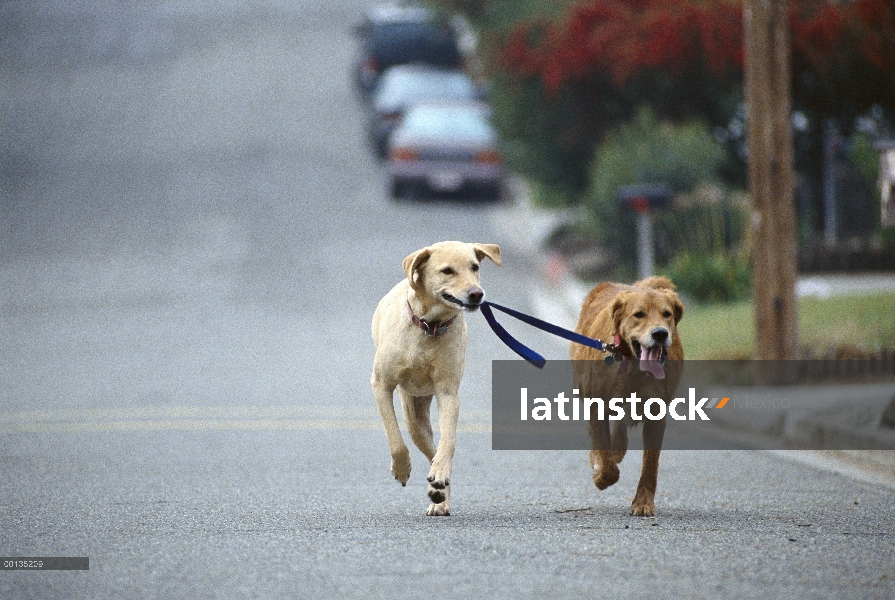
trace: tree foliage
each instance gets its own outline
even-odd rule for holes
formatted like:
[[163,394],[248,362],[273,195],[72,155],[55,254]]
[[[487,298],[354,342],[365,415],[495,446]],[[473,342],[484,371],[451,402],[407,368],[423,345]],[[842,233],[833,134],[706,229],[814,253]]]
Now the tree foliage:
[[719,78],[742,70],[741,11],[736,5],[725,2],[706,4],[689,0],[670,2],[659,0],[601,0],[574,5],[559,24],[539,22],[519,24],[511,33],[503,55],[503,64],[523,76],[534,75],[541,79],[548,90],[557,91],[568,80],[601,74],[619,91],[645,72],[659,70],[678,78],[694,68]]
[[[659,118],[681,122],[696,117],[714,126],[726,126],[742,101],[743,47],[743,8],[741,0],[589,0],[571,5],[560,19],[530,18],[515,24],[504,37],[494,60],[501,83],[496,92],[504,106],[524,107],[523,111],[506,111],[502,128],[506,138],[536,159],[518,164],[523,172],[541,181],[562,182],[572,191],[584,189],[593,149],[619,121],[628,121],[642,104],[651,106]],[[837,119],[846,134],[855,118],[875,105],[895,114],[895,3],[890,0],[790,0],[793,108],[806,114],[818,136],[824,119]],[[533,123],[518,125],[527,116]]]
[[890,0],[857,0],[835,3],[824,0],[798,0],[791,3],[790,18],[793,49],[793,105],[817,118],[834,118],[847,132],[857,116],[867,112],[875,103],[890,113],[895,111],[895,4]]

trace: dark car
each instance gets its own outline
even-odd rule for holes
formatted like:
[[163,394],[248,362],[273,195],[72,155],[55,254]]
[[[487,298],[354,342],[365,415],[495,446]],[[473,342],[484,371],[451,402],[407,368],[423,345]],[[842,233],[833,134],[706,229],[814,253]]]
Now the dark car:
[[386,153],[389,137],[407,108],[417,103],[435,100],[457,100],[472,101],[481,99],[482,92],[465,72],[454,70],[440,69],[419,65],[401,65],[390,68],[381,78],[373,96],[369,127],[370,140],[378,156],[384,157]]
[[368,97],[376,85],[377,80],[386,69],[395,65],[417,63],[446,68],[457,68],[461,66],[462,56],[455,31],[448,23],[437,21],[431,10],[414,6],[401,6],[386,4],[373,8],[356,28],[360,43],[360,53],[356,65],[356,83],[363,97]]
[[465,102],[421,103],[410,108],[390,139],[387,169],[391,179],[391,194],[398,198],[429,190],[441,192],[475,191],[499,198],[504,182],[505,170],[498,146],[498,136],[490,120],[490,112],[486,104]]

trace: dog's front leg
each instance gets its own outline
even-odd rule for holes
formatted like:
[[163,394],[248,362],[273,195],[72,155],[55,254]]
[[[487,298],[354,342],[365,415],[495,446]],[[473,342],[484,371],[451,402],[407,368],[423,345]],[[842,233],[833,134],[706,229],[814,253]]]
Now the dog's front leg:
[[450,480],[452,461],[456,445],[456,432],[459,413],[459,399],[456,392],[437,394],[440,430],[440,438],[427,480],[429,481],[428,494],[433,503],[426,512],[428,516],[450,516]]
[[612,454],[611,459],[613,463],[617,465],[621,463],[625,457],[628,446],[628,425],[623,421],[616,421],[612,428]]
[[394,408],[393,399],[394,386],[385,385],[374,373],[371,382],[375,398],[386,432],[391,454],[391,472],[398,482],[404,487],[410,476],[411,467],[409,451],[402,437]]
[[630,512],[631,516],[655,516],[655,508],[654,504],[660,453],[663,440],[666,421],[663,419],[659,421],[645,421],[643,425],[644,446],[642,471]]
[[592,470],[593,482],[598,489],[603,490],[616,483],[619,478],[619,469],[613,459],[612,442],[608,421],[602,420],[591,420],[589,426],[591,441],[590,463]]

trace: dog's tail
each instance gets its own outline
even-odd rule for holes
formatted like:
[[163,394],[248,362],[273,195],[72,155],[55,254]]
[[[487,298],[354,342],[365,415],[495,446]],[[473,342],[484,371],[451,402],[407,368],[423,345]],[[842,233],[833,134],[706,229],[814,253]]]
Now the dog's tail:
[[667,276],[651,276],[635,283],[634,286],[646,287],[656,289],[665,289],[673,291],[677,288]]

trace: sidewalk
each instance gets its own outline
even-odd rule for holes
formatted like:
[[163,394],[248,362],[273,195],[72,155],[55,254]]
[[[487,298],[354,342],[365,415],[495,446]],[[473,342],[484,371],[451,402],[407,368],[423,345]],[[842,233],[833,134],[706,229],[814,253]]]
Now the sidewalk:
[[[879,426],[880,416],[892,400],[895,387],[893,383],[869,386],[859,399],[836,396],[836,388],[828,388],[820,411],[782,411],[770,422],[757,423],[733,420],[719,425],[748,435],[786,437],[796,446],[806,439],[827,441],[822,446],[852,448],[848,450],[800,452],[805,462],[822,462],[835,469],[837,464],[860,469],[865,475],[870,474],[884,482],[895,485],[895,450],[878,450],[895,448],[895,430]],[[492,224],[503,246],[524,258],[541,273],[540,281],[531,291],[529,300],[535,316],[569,329],[575,328],[581,305],[591,286],[572,277],[559,256],[548,254],[544,249],[544,242],[556,227],[572,220],[575,213],[552,211],[533,207],[527,199],[524,183],[516,179],[510,183],[510,201],[492,214]],[[799,297],[867,294],[895,290],[895,276],[888,274],[834,274],[799,276],[796,292]]]

